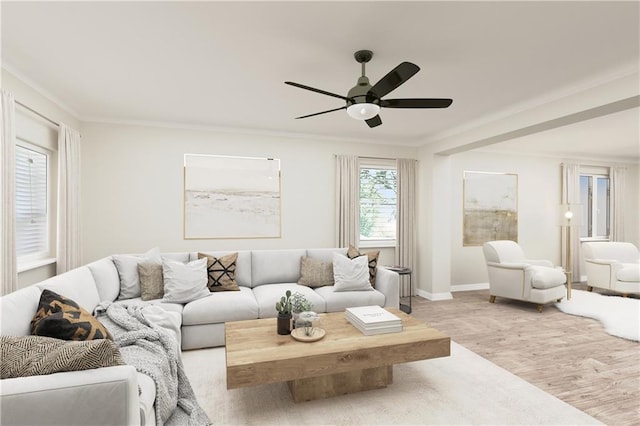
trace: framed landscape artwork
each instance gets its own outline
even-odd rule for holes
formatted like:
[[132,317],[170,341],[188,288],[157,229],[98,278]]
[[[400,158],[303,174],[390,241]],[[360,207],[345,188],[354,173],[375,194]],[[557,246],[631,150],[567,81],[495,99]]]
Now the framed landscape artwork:
[[463,179],[463,246],[478,246],[488,241],[499,240],[508,240],[517,241],[518,222],[517,213],[517,174],[465,171]]
[[279,159],[185,154],[184,159],[184,239],[244,238],[277,238],[281,237],[280,164]]

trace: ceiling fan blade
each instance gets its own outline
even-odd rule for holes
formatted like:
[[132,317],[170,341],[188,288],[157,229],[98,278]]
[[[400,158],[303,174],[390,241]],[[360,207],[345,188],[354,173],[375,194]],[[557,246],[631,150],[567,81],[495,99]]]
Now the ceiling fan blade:
[[379,115],[377,115],[371,119],[365,120],[368,126],[371,128],[378,126],[382,124],[382,121]]
[[285,81],[285,85],[286,84],[303,89],[312,91],[318,93],[334,97],[348,101],[353,101],[352,99],[347,97],[329,92],[319,89],[293,82],[287,81]]
[[380,100],[379,103],[380,107],[391,108],[448,108],[454,100],[445,98],[414,98],[412,99],[396,99]]
[[403,62],[382,78],[370,89],[368,93],[373,93],[377,98],[381,98],[401,85],[418,72],[421,69],[416,65],[409,62]]
[[346,107],[348,106],[344,106],[342,107],[341,107],[329,110],[311,114],[303,116],[297,117],[295,118],[298,119],[306,118],[323,114],[340,110],[348,108]]

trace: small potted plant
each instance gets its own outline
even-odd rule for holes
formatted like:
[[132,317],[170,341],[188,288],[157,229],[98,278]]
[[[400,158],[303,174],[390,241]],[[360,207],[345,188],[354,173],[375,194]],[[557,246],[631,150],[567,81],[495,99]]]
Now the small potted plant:
[[302,294],[296,291],[291,298],[291,309],[293,317],[293,326],[294,330],[298,325],[297,324],[298,318],[301,312],[311,311],[313,304]]
[[287,335],[291,333],[292,304],[291,303],[291,291],[287,290],[285,293],[285,296],[281,297],[280,301],[276,302],[275,308],[278,312],[277,323],[277,333],[280,335]]

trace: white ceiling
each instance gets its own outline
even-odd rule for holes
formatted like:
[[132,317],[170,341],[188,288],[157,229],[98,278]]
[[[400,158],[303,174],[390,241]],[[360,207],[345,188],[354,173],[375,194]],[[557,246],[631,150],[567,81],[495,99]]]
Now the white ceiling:
[[[164,123],[316,135],[379,143],[420,144],[536,98],[545,97],[625,72],[637,72],[639,60],[639,2],[557,2],[553,1],[521,2],[53,2],[2,2],[2,66],[41,89],[83,120]],[[373,129],[348,117],[344,110],[298,121],[294,117],[343,106],[341,100],[285,85],[286,79],[346,96],[361,72],[352,55],[358,49],[372,49],[375,55],[366,68],[372,84],[402,61],[415,62],[422,70],[385,98],[422,97],[447,97],[455,99],[451,108],[430,110],[382,109],[383,125]],[[613,143],[638,156],[638,108],[576,125],[591,142],[596,131],[610,153]],[[603,149],[601,144],[563,137],[569,127],[549,131],[548,146],[558,153],[558,142],[568,155]],[[528,148],[527,137],[509,142],[512,150]],[[548,150],[537,143],[535,149]]]

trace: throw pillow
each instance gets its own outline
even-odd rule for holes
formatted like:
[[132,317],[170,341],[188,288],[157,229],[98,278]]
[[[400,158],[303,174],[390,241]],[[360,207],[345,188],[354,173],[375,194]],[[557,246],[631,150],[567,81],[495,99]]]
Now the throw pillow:
[[41,294],[37,310],[31,324],[31,334],[56,338],[64,340],[77,340],[112,339],[112,337],[105,327],[94,317],[87,311],[81,307],[75,302],[50,290],[46,289]]
[[142,301],[158,299],[162,298],[164,294],[163,269],[162,264],[152,263],[138,263],[138,272],[140,284],[141,296]]
[[75,371],[121,365],[125,365],[118,347],[113,341],[104,339],[88,341],[67,341],[41,336],[0,336],[0,375],[2,379],[49,374],[68,371]]
[[368,260],[369,273],[370,277],[370,283],[372,287],[375,287],[375,278],[376,276],[378,259],[380,251],[376,251],[365,253],[361,253],[354,247],[351,244],[347,252],[347,257],[353,259],[357,257],[366,255]]
[[141,256],[129,255],[114,255],[113,260],[117,268],[120,280],[120,293],[117,299],[121,300],[133,298],[141,296],[141,292],[139,279],[138,268],[138,263],[149,263],[162,264],[162,259],[159,248],[153,248]]
[[333,263],[325,262],[305,256],[301,257],[301,258],[301,277],[298,281],[299,285],[307,286],[312,288],[324,286],[330,286],[334,284]]
[[185,264],[179,261],[165,260],[163,262],[164,294],[162,302],[185,303],[210,295],[207,285],[207,278],[206,259],[200,259]]
[[351,259],[339,253],[333,253],[333,273],[335,281],[334,292],[345,291],[372,291],[373,289],[370,284],[367,257],[361,256]]
[[237,261],[238,254],[237,252],[218,258],[202,253],[198,253],[198,258],[201,259],[207,258],[207,265],[206,265],[208,277],[207,286],[210,292],[225,291],[239,291],[240,289],[235,280],[236,261]]

